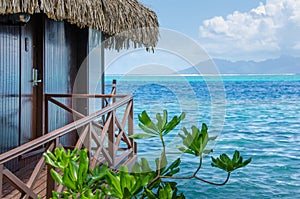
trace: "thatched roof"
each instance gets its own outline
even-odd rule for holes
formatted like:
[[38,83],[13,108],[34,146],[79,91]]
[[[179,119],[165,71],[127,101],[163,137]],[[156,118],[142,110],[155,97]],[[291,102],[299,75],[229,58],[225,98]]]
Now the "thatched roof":
[[60,21],[65,20],[72,24],[76,24],[79,28],[90,27],[99,30],[110,36],[117,36],[115,37],[110,37],[107,47],[110,48],[120,49],[129,47],[131,42],[133,42],[134,46],[145,46],[146,48],[153,47],[156,45],[158,38],[158,21],[155,13],[138,2],[138,0],[0,0],[0,14],[4,14],[27,13],[31,14],[38,13],[45,13],[49,18]]

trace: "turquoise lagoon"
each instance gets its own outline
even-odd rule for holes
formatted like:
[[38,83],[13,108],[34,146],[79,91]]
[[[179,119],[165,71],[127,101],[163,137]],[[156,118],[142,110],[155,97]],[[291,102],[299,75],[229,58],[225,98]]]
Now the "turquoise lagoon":
[[[197,159],[191,156],[179,154],[175,146],[179,144],[177,134],[183,126],[188,128],[192,125],[201,126],[202,121],[208,124],[210,133],[218,136],[217,140],[209,146],[215,151],[204,158],[204,164],[199,174],[202,178],[216,182],[222,182],[226,177],[226,173],[210,166],[210,156],[217,156],[222,153],[232,154],[236,148],[246,158],[252,157],[252,162],[246,167],[233,172],[227,185],[218,187],[195,180],[185,181],[179,181],[179,189],[189,198],[300,198],[300,75],[230,75],[220,77],[210,76],[106,76],[106,83],[110,84],[112,79],[118,79],[118,93],[133,93],[134,97],[135,125],[135,132],[139,132],[137,115],[146,109],[153,117],[156,112],[166,109],[170,112],[170,117],[183,111],[186,112],[186,118],[176,131],[167,136],[170,159],[181,157],[183,161],[181,168],[182,175],[192,173],[197,165]],[[154,139],[138,141],[138,147],[139,157],[145,157],[152,161],[159,153],[159,142]],[[110,88],[106,88],[108,93]]]

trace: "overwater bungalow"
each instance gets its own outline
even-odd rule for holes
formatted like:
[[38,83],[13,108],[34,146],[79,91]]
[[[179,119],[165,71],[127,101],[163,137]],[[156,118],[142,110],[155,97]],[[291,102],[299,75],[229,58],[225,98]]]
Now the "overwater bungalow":
[[[137,152],[136,143],[127,136],[133,133],[133,95],[119,95],[115,93],[115,86],[111,94],[104,94],[104,49],[119,50],[135,47],[153,48],[156,44],[158,37],[158,23],[156,14],[135,0],[13,0],[0,0],[0,123],[0,198],[35,198],[39,195],[43,198],[49,198],[53,189],[62,191],[63,187],[57,187],[49,174],[49,169],[41,155],[45,150],[52,150],[57,147],[74,148],[88,148],[92,167],[106,161],[113,169],[122,164],[130,165],[137,159]],[[100,74],[102,81],[99,93],[95,94],[90,88],[90,84],[96,84],[92,80],[98,79]],[[101,106],[97,111],[90,111],[90,98],[99,98]],[[98,56],[86,59],[95,46],[101,46]],[[78,78],[79,69],[81,74]]]

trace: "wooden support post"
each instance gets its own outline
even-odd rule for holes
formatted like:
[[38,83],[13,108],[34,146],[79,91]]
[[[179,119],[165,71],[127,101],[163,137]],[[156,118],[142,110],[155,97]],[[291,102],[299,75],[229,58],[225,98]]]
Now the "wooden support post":
[[[47,177],[46,192],[46,198],[51,198],[52,196],[52,191],[56,189],[57,185],[53,178],[52,177],[50,173],[50,171],[53,167],[49,165],[47,165]],[[58,145],[58,140],[59,142],[58,138],[54,140],[54,144],[53,151]]]
[[47,186],[46,190],[47,188],[46,193],[46,198],[51,198],[52,196],[52,192],[55,188],[55,182],[52,178],[51,173],[50,175],[50,171],[53,167],[49,165],[47,165],[47,183],[46,188]]
[[48,133],[49,129],[49,117],[48,119],[49,115],[49,97],[46,93],[45,98],[45,112],[44,119],[45,117],[44,126],[45,124],[44,129],[44,135]]
[[[117,84],[115,78],[112,83],[112,89],[111,94],[114,95],[115,95],[117,91],[115,90],[117,89],[116,84]],[[116,102],[116,98],[114,97],[113,96],[112,102],[115,103]]]
[[[133,125],[134,117],[134,111],[133,106],[134,108],[133,101],[132,99],[129,103],[131,103],[131,106],[130,111],[128,117],[128,136],[129,136],[133,135],[134,131],[134,123]],[[131,147],[133,148],[133,153],[137,153],[136,152],[134,141],[131,137],[130,140]],[[133,154],[132,155],[131,153],[130,158],[132,158]]]
[[92,143],[91,141],[92,139],[92,122],[91,122],[87,125],[89,125],[88,128],[89,128],[88,130],[88,134],[86,140],[87,138],[86,142],[87,144],[86,148],[88,149],[88,156],[90,161],[92,158],[92,145],[91,147]]
[[0,198],[2,198],[2,194],[3,184],[3,164],[1,164],[0,167]]
[[113,79],[112,84],[112,89],[111,94],[115,95],[116,93],[116,89],[117,89],[116,85],[117,83],[116,79]]
[[108,134],[108,150],[110,157],[112,161],[112,165],[110,166],[114,167],[116,166],[115,163],[115,146],[114,142],[115,136],[115,120],[116,120],[115,116],[115,112],[113,109],[113,111],[109,113],[112,114],[112,118],[109,125]]
[[134,153],[137,154],[137,150],[138,146],[137,148],[137,142],[134,142]]

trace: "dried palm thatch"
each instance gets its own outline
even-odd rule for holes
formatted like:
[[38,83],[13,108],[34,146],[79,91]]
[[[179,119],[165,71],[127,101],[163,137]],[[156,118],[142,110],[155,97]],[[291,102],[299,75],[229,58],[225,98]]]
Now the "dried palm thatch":
[[25,13],[33,14],[36,13],[45,13],[50,18],[58,21],[65,20],[72,24],[76,24],[79,28],[90,27],[102,31],[105,35],[110,36],[106,45],[107,48],[114,48],[118,50],[125,48],[129,48],[131,43],[136,47],[144,46],[147,48],[152,48],[156,45],[158,38],[158,21],[155,13],[138,2],[138,0],[0,0],[0,15],[6,14]]

